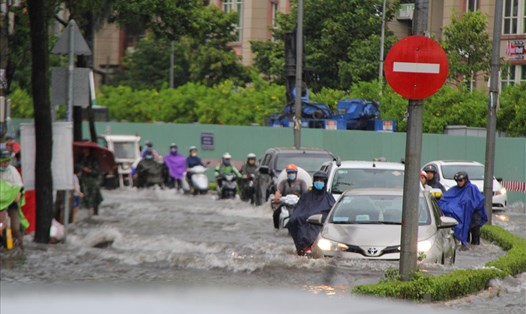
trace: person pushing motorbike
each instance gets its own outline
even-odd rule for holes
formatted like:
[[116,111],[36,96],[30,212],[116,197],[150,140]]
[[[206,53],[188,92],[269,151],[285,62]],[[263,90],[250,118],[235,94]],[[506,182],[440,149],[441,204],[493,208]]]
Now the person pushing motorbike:
[[242,178],[240,186],[241,195],[240,196],[241,200],[246,201],[250,200],[252,205],[255,201],[253,195],[255,193],[253,185],[254,180],[256,176],[257,172],[256,155],[253,153],[249,153],[247,156],[247,160],[245,164],[241,167],[240,173],[242,174]]
[[287,174],[287,179],[279,182],[271,204],[272,209],[274,210],[273,214],[273,218],[274,226],[275,230],[279,230],[279,225],[280,205],[279,201],[281,196],[285,196],[289,194],[293,194],[299,196],[303,194],[308,190],[306,182],[302,179],[298,177],[298,167],[294,164],[288,164],[285,169]]

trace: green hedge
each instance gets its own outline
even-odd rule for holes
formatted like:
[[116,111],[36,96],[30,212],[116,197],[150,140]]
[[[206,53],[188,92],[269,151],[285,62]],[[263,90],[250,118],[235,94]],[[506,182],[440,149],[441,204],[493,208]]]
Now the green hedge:
[[487,268],[456,270],[446,274],[435,276],[419,273],[417,272],[412,280],[408,281],[392,280],[382,280],[379,284],[360,285],[353,288],[352,292],[356,294],[372,295],[420,301],[426,300],[431,301],[439,301],[452,299],[470,294],[486,289],[489,281],[495,278],[502,278],[509,275],[515,275],[526,271],[526,240],[510,233],[497,226],[483,226],[481,235],[484,239],[493,242],[501,247],[508,252],[508,254],[485,264]]

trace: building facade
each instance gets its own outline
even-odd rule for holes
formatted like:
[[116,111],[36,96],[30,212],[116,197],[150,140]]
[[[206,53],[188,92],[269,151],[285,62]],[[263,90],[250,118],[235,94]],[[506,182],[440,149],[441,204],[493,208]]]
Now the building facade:
[[[225,12],[237,12],[238,16],[237,29],[238,40],[230,44],[232,48],[241,58],[243,65],[252,65],[254,57],[250,45],[250,41],[267,40],[272,39],[272,28],[275,27],[277,13],[291,13],[291,0],[210,0],[208,4],[217,6]],[[500,48],[501,58],[509,65],[501,75],[501,85],[515,84],[526,80],[526,65],[525,54],[526,32],[526,0],[504,0],[504,6],[503,23]],[[96,33],[93,45],[94,56],[93,65],[99,85],[104,83],[105,78],[121,65],[126,50],[133,46],[138,36],[129,34],[115,25],[111,24]],[[441,40],[444,27],[450,24],[453,16],[459,16],[468,11],[479,11],[487,16],[487,32],[493,35],[495,0],[429,0],[429,15],[428,22],[429,32]],[[402,0],[393,20],[387,23],[387,27],[397,36],[401,38],[411,35],[414,7],[414,0]],[[488,85],[484,77],[478,76],[475,83],[478,88],[484,88]]]
[[[515,84],[526,81],[526,64],[525,55],[526,33],[526,0],[505,0],[504,2],[502,26],[500,44],[500,57],[507,65],[501,72],[501,87],[510,84]],[[442,38],[442,32],[445,27],[451,23],[453,15],[459,17],[466,12],[471,11],[479,11],[487,17],[487,32],[492,36],[494,27],[495,7],[496,0],[429,0],[429,17],[428,21],[429,33],[433,34],[438,39]],[[388,24],[390,29],[400,38],[411,35],[411,24],[413,17],[414,5],[414,1],[401,1],[400,7],[396,14],[396,18]],[[479,88],[487,88],[487,79],[479,75],[476,79],[475,85]]]

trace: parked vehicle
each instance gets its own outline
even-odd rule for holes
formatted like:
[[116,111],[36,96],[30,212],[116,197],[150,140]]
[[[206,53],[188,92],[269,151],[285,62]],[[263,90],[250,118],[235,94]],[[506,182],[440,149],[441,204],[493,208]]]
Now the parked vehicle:
[[133,164],[137,162],[140,158],[140,145],[139,145],[141,137],[134,135],[105,135],[103,136],[99,136],[98,140],[101,145],[107,148],[114,153],[115,161],[118,166],[117,171],[118,179],[118,183],[120,187],[133,185],[132,170]]
[[[344,99],[339,101],[334,112],[326,104],[307,101],[302,101],[302,115],[301,124],[303,128],[316,128],[346,130],[369,130],[395,132],[396,128],[396,124],[394,120],[383,120],[379,119],[380,113],[379,109],[380,105],[377,101],[368,101],[364,99]],[[266,124],[273,127],[294,127],[295,103],[285,105],[281,113],[276,113],[268,117]]]
[[332,193],[334,197],[337,201],[345,191],[353,188],[386,188],[390,187],[395,188],[403,188],[404,180],[405,165],[402,163],[382,161],[383,160],[363,161],[358,161],[351,160],[347,161],[333,161],[325,162],[320,169],[328,174],[328,181],[327,183],[328,191]]
[[[423,167],[424,168],[428,165],[434,165],[437,170],[436,176],[438,181],[443,185],[446,190],[456,185],[454,178],[455,173],[459,171],[464,171],[468,173],[470,182],[477,186],[483,194],[484,176],[484,165],[476,161],[446,160],[437,160],[426,163]],[[507,195],[507,191],[495,177],[493,179],[493,189],[492,206],[493,210],[505,210],[508,204]]]
[[338,159],[335,155],[328,151],[320,148],[304,147],[297,149],[294,147],[274,147],[268,149],[262,158],[258,169],[259,174],[256,178],[255,184],[256,200],[256,205],[260,205],[268,200],[269,196],[274,193],[276,189],[277,177],[286,166],[292,163],[305,170],[312,176],[313,173],[319,170],[321,165],[325,162]]
[[200,194],[207,194],[209,187],[208,177],[206,173],[207,168],[199,165],[200,166],[193,166],[190,170],[193,174],[191,177],[192,182],[191,186],[186,177],[186,172],[182,183],[182,187],[185,194],[191,194],[195,195]]
[[[399,260],[401,242],[403,189],[397,188],[384,189],[378,188],[368,188],[366,189],[352,189],[345,192],[333,207],[324,224],[321,215],[314,215],[308,218],[309,223],[323,224],[323,228],[312,247],[312,256],[317,258],[327,256],[334,257],[378,260]],[[455,262],[457,243],[453,236],[452,228],[459,223],[453,218],[444,216],[435,199],[430,191],[422,190],[419,202],[418,235],[418,260],[426,262],[451,264]]]

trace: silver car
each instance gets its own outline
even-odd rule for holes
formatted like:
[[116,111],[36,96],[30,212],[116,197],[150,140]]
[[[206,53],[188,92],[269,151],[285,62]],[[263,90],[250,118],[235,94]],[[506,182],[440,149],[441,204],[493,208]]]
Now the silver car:
[[[399,260],[400,256],[402,205],[403,199],[403,189],[369,188],[371,189],[354,189],[346,191],[333,207],[324,224],[321,215],[310,216],[308,222],[316,224],[323,224],[323,228],[312,247],[312,255],[319,258],[324,256],[348,258],[394,260]],[[423,190],[419,199],[418,240],[418,260],[446,264],[454,264],[456,254],[456,241],[453,236],[452,228],[459,223],[453,218],[444,216],[431,192]]]

